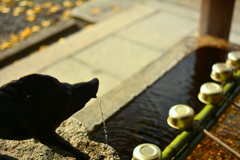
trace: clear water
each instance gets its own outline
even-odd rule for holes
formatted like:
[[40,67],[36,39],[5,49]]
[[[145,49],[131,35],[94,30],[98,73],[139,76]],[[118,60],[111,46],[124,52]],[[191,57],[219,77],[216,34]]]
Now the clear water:
[[[166,121],[169,109],[174,105],[179,104],[185,104],[191,106],[197,114],[203,107],[205,105],[199,101],[197,97],[200,87],[203,83],[212,81],[210,77],[211,69],[212,65],[218,62],[224,62],[226,59],[227,52],[219,49],[211,48],[201,48],[191,54],[185,58],[176,66],[167,73],[122,109],[105,122],[108,129],[108,142],[119,154],[121,160],[127,160],[131,159],[133,150],[137,145],[144,143],[152,143],[157,145],[162,150],[173,140],[180,131],[169,127]],[[90,139],[100,142],[105,142],[104,131],[104,126],[99,128],[90,134]]]
[[103,113],[102,106],[101,105],[101,101],[99,97],[97,97],[97,99],[100,110],[102,118],[103,127],[105,138],[105,142],[108,146],[108,139],[107,132],[107,128],[105,123],[105,119]]

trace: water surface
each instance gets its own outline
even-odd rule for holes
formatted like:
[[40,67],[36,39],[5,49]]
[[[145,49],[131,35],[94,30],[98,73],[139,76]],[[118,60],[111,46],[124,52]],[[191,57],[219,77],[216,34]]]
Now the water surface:
[[[121,160],[131,160],[133,149],[138,145],[144,143],[152,143],[158,145],[162,151],[181,131],[169,127],[166,121],[169,109],[174,105],[179,104],[185,104],[193,107],[196,114],[205,106],[197,98],[200,87],[203,83],[212,81],[210,78],[211,69],[212,65],[218,62],[225,62],[227,52],[219,49],[206,47],[197,50],[182,60],[181,62],[159,79],[156,82],[128,104],[121,110],[110,118],[106,123],[108,134],[108,142],[119,154]],[[105,142],[104,127],[100,127],[90,134],[90,139],[100,142]]]

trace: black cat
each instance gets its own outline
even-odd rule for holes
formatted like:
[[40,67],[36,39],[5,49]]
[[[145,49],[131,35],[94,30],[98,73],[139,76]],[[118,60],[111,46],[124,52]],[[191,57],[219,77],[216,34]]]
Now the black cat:
[[78,159],[81,160],[89,159],[88,155],[84,154],[61,137],[55,132],[56,128],[65,120],[84,107],[87,102],[92,98],[95,98],[98,90],[99,82],[97,78],[94,79],[88,82],[84,82],[75,84],[61,83],[55,78],[47,75],[36,74],[32,74],[6,84],[0,88],[0,138],[12,140],[23,140],[33,138],[48,146],[52,146],[60,148],[70,153]]

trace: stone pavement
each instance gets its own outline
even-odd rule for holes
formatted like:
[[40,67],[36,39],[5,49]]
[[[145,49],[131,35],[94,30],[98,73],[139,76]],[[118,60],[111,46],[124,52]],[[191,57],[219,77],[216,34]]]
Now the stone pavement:
[[[193,36],[197,33],[200,13],[199,15],[200,2],[192,4],[183,0],[179,3],[172,1],[168,2],[164,1],[151,0],[149,1],[138,1],[132,6],[105,18],[93,25],[93,27],[78,32],[66,38],[65,41],[48,46],[45,50],[39,51],[8,66],[0,70],[0,86],[12,80],[28,74],[35,73],[48,74],[55,77],[62,82],[74,83],[82,81],[87,81],[97,77],[100,81],[100,86],[98,95],[101,99],[105,118],[109,117],[142,91],[149,85],[150,85],[185,56],[186,50],[182,50],[177,47],[179,43],[182,43],[186,37]],[[91,102],[82,110],[73,116],[80,120],[90,130],[102,122],[100,111],[96,100],[91,100]],[[231,42],[240,44],[240,19],[234,18],[230,40]]]

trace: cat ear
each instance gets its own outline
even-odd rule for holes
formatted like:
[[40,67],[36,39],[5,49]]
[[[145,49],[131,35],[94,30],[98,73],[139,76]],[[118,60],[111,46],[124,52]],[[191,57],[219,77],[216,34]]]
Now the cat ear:
[[99,80],[96,78],[92,79],[91,81],[85,82],[77,83],[73,85],[73,90],[74,94],[85,96],[88,98],[96,98],[96,97],[98,90],[99,84]]

